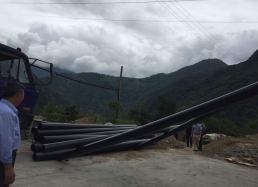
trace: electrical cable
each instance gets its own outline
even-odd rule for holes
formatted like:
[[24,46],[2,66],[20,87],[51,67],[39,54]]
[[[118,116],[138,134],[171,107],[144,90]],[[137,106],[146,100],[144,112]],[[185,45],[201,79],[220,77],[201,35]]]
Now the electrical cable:
[[[155,0],[151,1],[139,1],[129,2],[125,1],[117,2],[44,2],[46,3],[42,2],[0,2],[0,4],[41,4],[58,5],[80,5],[84,4],[89,5],[102,5],[112,4],[140,4],[153,3],[157,3],[157,1],[153,1]],[[183,1],[203,1],[201,0],[180,0]],[[164,1],[164,0],[161,2],[171,2],[168,0]]]
[[0,12],[0,14],[9,14],[25,16],[29,16],[47,18],[66,19],[84,20],[95,21],[102,21],[121,22],[137,22],[156,23],[171,23],[190,22],[194,22],[214,24],[252,24],[257,24],[258,22],[258,21],[252,21],[246,22],[248,21],[242,22],[223,21],[191,21],[185,20],[181,21],[177,20],[172,20],[168,21],[164,20],[139,20],[135,19],[129,20],[120,19],[122,20],[115,19],[111,19],[99,18],[101,19],[95,18],[86,18],[80,17],[82,18],[76,17],[50,16],[41,15],[25,14],[20,13],[4,12]]
[[[215,48],[214,49],[214,45],[202,38],[200,33],[196,31],[193,27],[186,22],[183,21],[182,23],[190,30],[205,43],[210,47],[210,49],[216,50],[217,52],[223,56],[222,52],[220,51],[222,50],[219,50]],[[169,12],[179,20],[181,19],[182,20],[184,19],[180,16],[174,11],[173,11],[171,7],[165,3],[159,2],[161,1],[157,0],[162,6],[166,8]],[[164,6],[163,4],[164,4],[166,5]],[[168,7],[170,8],[167,8]]]
[[[216,49],[214,48],[215,46],[217,42],[211,39],[210,38],[203,30],[198,27],[195,23],[191,21],[191,19],[181,11],[178,7],[173,4],[175,3],[169,2],[175,7],[176,7],[177,10],[179,10],[179,12],[183,14],[186,18],[190,20],[191,24],[192,22],[194,26],[196,26],[197,30],[202,32],[207,38],[208,43],[213,46],[214,46],[213,48]],[[220,49],[218,49],[216,50],[221,52],[220,53],[223,57],[223,53],[225,53],[224,49],[219,46]],[[210,44],[210,40],[212,41]],[[197,32],[196,29],[195,31]]]
[[[107,87],[100,85],[98,85],[90,83],[85,82],[71,78],[55,72],[55,75],[59,76],[66,79],[77,82],[83,84],[91,86],[100,88],[104,89],[113,90],[118,90],[118,88]],[[40,69],[45,71],[50,72],[50,70],[48,70],[33,64],[32,66],[33,66]],[[33,59],[35,58],[31,58],[29,59]]]
[[[230,54],[229,56],[230,56],[236,59],[240,62],[240,59],[239,59],[224,46],[218,41],[219,40],[215,38],[206,28],[191,15],[177,0],[174,1],[171,1],[172,4],[184,15],[195,25],[195,23],[186,15],[182,12],[181,12],[179,8],[175,6],[173,2],[175,2],[188,14],[201,26],[204,30],[205,31],[212,37],[211,39],[215,44],[218,43],[222,46],[218,46],[223,50],[224,47]],[[203,32],[208,38],[209,36],[207,35]],[[214,38],[215,40],[215,41],[213,40]],[[202,31],[201,28],[200,30]]]
[[[182,21],[180,22],[182,23],[190,30],[198,37],[212,49],[214,47],[209,43],[207,42],[202,38],[198,35],[195,33],[197,33],[192,26],[186,24],[185,21]],[[160,4],[174,16],[179,20],[181,19],[182,20],[182,18],[175,13],[171,8],[171,7],[167,6],[164,2],[165,5],[164,5],[158,0],[157,0]],[[168,8],[166,7],[170,7]],[[170,10],[168,9],[170,8]]]

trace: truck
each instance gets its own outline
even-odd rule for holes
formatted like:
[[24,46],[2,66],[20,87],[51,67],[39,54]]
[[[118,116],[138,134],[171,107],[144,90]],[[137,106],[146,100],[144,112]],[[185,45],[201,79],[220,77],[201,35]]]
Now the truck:
[[[30,60],[27,55],[22,52],[20,48],[15,49],[5,45],[0,44],[0,93],[2,93],[2,89],[4,85],[8,82],[15,82],[20,84],[24,86],[24,90],[25,96],[23,102],[17,107],[18,111],[18,115],[20,122],[21,137],[24,139],[28,138],[31,125],[33,123],[34,117],[33,113],[35,108],[39,93],[36,88],[36,84],[33,77],[32,68],[33,63],[30,63]],[[0,94],[0,99],[2,98],[2,94]]]

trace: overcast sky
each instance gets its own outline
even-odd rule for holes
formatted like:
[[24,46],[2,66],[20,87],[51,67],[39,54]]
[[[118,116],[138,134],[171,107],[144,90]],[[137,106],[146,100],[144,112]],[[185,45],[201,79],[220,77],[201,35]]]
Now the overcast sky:
[[[58,0],[0,0],[0,42],[15,48],[19,47],[30,57],[52,62],[55,66],[75,72],[96,72],[116,76],[120,75],[120,66],[124,67],[123,75],[127,77],[134,77],[138,78],[147,77],[159,73],[168,73],[173,72],[185,66],[193,64],[208,58],[218,58],[230,65],[245,61],[258,49],[258,0],[234,0],[170,1],[163,2],[152,0],[69,0],[64,1]],[[108,4],[84,4],[91,2],[99,2]],[[137,3],[110,3],[112,2],[139,2]],[[68,4],[71,3],[85,3],[83,4]],[[67,4],[53,4],[62,2]],[[43,4],[32,4],[39,2]]]

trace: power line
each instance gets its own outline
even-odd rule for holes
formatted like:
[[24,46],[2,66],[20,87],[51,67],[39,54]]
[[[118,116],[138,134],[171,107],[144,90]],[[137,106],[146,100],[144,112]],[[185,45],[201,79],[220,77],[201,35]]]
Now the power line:
[[[186,23],[183,21],[182,23],[190,30],[205,43],[212,49],[213,49],[213,45],[208,42],[202,38],[200,34],[190,25]],[[161,5],[165,8],[174,16],[179,20],[181,19],[182,21],[182,18],[172,10],[172,8],[164,3],[166,5],[164,5],[158,0],[156,1],[160,2]]]
[[[213,41],[215,40],[211,40],[213,43],[210,43],[210,38],[205,32],[201,29],[193,22],[192,21],[189,17],[182,12],[178,7],[173,4],[175,3],[169,2],[175,7],[176,7],[177,10],[179,10],[179,12],[183,15],[189,20],[190,20],[191,24],[192,22],[195,27],[196,25],[197,30],[195,30],[194,28],[195,32],[196,32],[199,34],[201,34],[196,31],[199,30],[197,31],[201,31],[201,33],[203,33],[207,38],[208,43],[213,46],[214,50],[215,49],[214,47],[216,44],[217,43]],[[221,50],[216,50],[219,51],[222,56],[224,51],[219,45],[220,49]]]
[[[214,45],[210,43],[211,42],[205,40],[205,39],[201,37],[202,35],[196,30],[187,22],[183,22],[185,21],[181,22],[190,30],[205,43],[206,43],[206,45],[210,47],[212,49],[216,51],[222,55],[223,55],[221,51],[222,50],[219,50],[215,48],[214,49]],[[173,10],[170,6],[166,4],[167,3],[162,3],[158,0],[156,1],[160,2],[161,5],[167,9],[167,10],[179,20],[181,19],[182,20],[184,19],[180,16],[174,11]],[[166,5],[164,6],[163,4],[164,4]]]
[[[118,90],[118,88],[106,87],[107,86],[98,85],[82,81],[74,79],[69,77],[55,72],[55,75],[59,76],[66,79],[77,82],[78,83],[79,83],[91,86],[100,88],[110,90]],[[50,70],[43,68],[39,66],[32,64],[34,65],[30,65],[33,66],[44,71],[50,72]],[[36,60],[38,59],[33,58],[29,58],[29,59]]]
[[[222,49],[225,48],[229,53],[230,54],[229,57],[231,55],[232,56],[240,62],[240,59],[239,59],[230,51],[223,45],[219,42],[219,40],[212,35],[205,27],[190,14],[177,0],[174,1],[189,15],[205,30],[203,31],[205,31],[214,39],[211,39],[215,44],[218,43],[223,47],[218,46]],[[194,24],[195,24],[190,18],[189,19],[187,15],[186,17]],[[210,36],[208,36],[205,34],[208,38]],[[171,3],[176,7],[172,2]],[[177,9],[182,13],[178,8]]]
[[47,18],[66,19],[74,19],[81,20],[98,21],[102,21],[121,22],[137,22],[156,23],[177,23],[186,22],[184,23],[193,22],[206,23],[213,24],[211,23],[215,24],[219,23],[220,24],[224,23],[225,24],[257,24],[258,22],[258,21],[252,21],[246,22],[248,21],[242,22],[223,21],[195,21],[181,20],[183,21],[177,20],[149,20],[131,19],[117,19],[99,18],[93,18],[77,17],[51,16],[40,15],[28,14],[17,13],[7,12],[0,12],[0,14],[8,14],[24,16],[29,16]]
[[[116,4],[140,4],[153,3],[157,3],[157,1],[153,1],[155,0],[151,1],[140,1],[128,2],[124,1],[118,2],[0,2],[0,4],[42,4],[59,5],[80,5],[84,4],[89,5],[99,5]],[[182,1],[204,1],[202,0],[179,0]],[[169,0],[165,1],[164,0],[161,2],[170,2]]]

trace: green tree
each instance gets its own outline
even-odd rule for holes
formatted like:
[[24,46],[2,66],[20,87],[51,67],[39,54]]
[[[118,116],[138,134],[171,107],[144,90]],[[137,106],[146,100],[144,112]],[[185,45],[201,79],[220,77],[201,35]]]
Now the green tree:
[[174,99],[170,99],[163,95],[159,95],[159,103],[157,107],[158,112],[157,113],[157,117],[158,119],[163,118],[170,115],[175,113],[177,108],[177,105],[175,100]]
[[129,112],[128,115],[128,119],[131,120],[135,121],[141,124],[142,125],[146,124],[146,123],[150,122],[151,117],[145,110],[142,106],[134,106],[136,107],[132,107]]
[[79,112],[80,112],[78,107],[76,106],[78,105],[73,104],[73,105],[65,107],[63,113],[65,116],[68,122],[69,121],[73,121],[77,119],[78,119]]
[[107,110],[108,108],[107,112],[108,118],[112,121],[116,120],[114,119],[118,119],[119,110],[120,111],[124,110],[123,109],[123,106],[116,100],[114,100],[107,103]]
[[47,103],[44,107],[43,114],[47,121],[57,121],[58,119],[58,106],[56,104],[55,100],[53,99]]
[[206,119],[204,122],[205,126],[206,124],[207,130],[205,130],[205,133],[220,133],[231,136],[241,136],[244,134],[243,129],[240,128],[232,121],[223,113],[216,115]]

